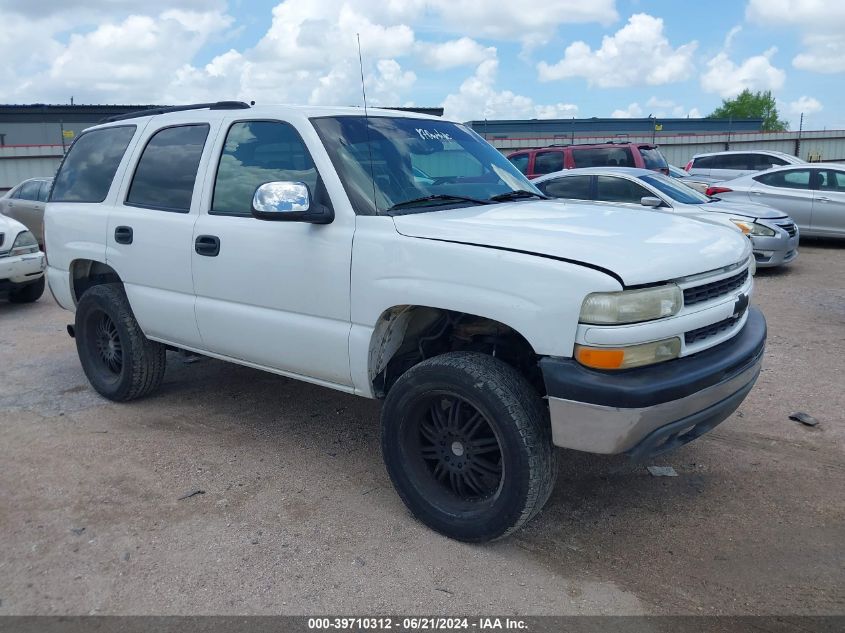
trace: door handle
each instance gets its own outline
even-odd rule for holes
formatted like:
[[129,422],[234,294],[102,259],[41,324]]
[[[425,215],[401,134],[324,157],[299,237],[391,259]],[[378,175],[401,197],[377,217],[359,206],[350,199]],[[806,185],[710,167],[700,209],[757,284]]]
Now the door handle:
[[195,250],[197,254],[205,256],[214,257],[218,255],[220,250],[220,240],[217,236],[207,235],[199,235],[195,241]]
[[114,234],[114,238],[117,243],[124,244],[132,244],[133,240],[133,229],[128,226],[119,226],[115,228]]
[[814,199],[818,201],[826,202],[830,201],[830,198],[825,196],[821,196]]

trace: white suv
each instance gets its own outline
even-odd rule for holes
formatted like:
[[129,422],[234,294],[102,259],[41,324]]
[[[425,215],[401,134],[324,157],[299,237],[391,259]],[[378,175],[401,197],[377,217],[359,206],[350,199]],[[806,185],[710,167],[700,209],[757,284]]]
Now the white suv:
[[696,154],[686,165],[685,169],[690,175],[707,177],[719,180],[728,180],[749,174],[769,169],[773,167],[791,164],[805,164],[801,158],[781,152],[766,150],[738,150]]
[[49,284],[61,306],[76,312],[73,328],[81,364],[93,387],[107,398],[124,402],[153,392],[163,379],[167,349],[184,349],[370,398],[382,398],[382,448],[387,470],[401,498],[421,521],[450,537],[477,542],[505,536],[537,514],[550,495],[556,475],[554,445],[598,453],[624,453],[640,458],[668,451],[703,434],[730,415],[750,391],[760,370],[766,332],[764,317],[748,303],[752,288],[750,243],[736,231],[644,211],[586,208],[549,201],[502,155],[466,126],[418,114],[348,108],[257,106],[226,102],[166,112],[144,112],[88,129],[73,143],[56,177],[46,215]]

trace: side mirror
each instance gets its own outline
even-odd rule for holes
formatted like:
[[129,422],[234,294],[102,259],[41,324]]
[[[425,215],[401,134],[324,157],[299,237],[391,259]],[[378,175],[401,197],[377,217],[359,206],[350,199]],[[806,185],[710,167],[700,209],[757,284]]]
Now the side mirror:
[[301,182],[282,182],[278,181],[265,183],[259,186],[254,193],[251,212],[257,219],[273,221],[292,221],[319,224],[327,224],[333,221],[334,217],[333,211],[327,207],[313,202],[307,185]]
[[656,208],[661,206],[663,203],[661,199],[657,197],[651,196],[646,196],[641,198],[641,205],[643,206]]

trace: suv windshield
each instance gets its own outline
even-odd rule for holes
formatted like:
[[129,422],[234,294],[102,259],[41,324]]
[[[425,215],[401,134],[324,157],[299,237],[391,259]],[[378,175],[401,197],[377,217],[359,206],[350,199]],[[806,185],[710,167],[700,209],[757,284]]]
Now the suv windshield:
[[401,117],[365,116],[338,116],[311,119],[340,177],[356,213],[366,215],[402,212],[406,213],[435,210],[444,206],[463,206],[488,203],[516,197],[504,195],[517,191],[529,192],[519,197],[543,196],[511,162],[474,132],[462,125],[444,121]]
[[673,200],[683,204],[702,204],[710,202],[710,198],[686,185],[680,183],[666,176],[656,174],[640,176],[639,179],[654,187]]
[[668,169],[668,164],[665,158],[657,148],[640,146],[639,150],[642,157],[645,169],[658,170]]

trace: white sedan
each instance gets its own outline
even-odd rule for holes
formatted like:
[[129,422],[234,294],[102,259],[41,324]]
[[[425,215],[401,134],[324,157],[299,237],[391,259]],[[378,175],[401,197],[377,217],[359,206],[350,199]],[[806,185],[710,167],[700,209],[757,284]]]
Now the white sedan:
[[709,195],[714,195],[728,202],[756,202],[789,214],[795,221],[803,236],[822,236],[845,237],[845,165],[833,163],[816,163],[778,167],[713,185],[707,191]]
[[0,214],[0,296],[5,296],[13,303],[27,303],[36,301],[43,293],[45,285],[44,271],[45,265],[44,254],[40,251],[36,237],[22,223]]

